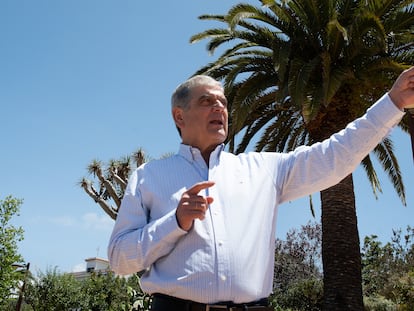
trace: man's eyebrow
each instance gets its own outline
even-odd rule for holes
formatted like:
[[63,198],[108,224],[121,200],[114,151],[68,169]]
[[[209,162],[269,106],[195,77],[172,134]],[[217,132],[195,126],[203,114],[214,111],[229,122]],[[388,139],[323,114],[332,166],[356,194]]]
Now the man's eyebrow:
[[200,95],[198,99],[199,101],[210,98],[216,98],[220,100],[222,102],[226,104],[228,103],[226,102],[228,102],[226,97],[224,96],[222,96],[214,94],[206,93],[204,93]]
[[200,100],[212,97],[213,95],[208,93],[204,93],[199,96],[199,100]]

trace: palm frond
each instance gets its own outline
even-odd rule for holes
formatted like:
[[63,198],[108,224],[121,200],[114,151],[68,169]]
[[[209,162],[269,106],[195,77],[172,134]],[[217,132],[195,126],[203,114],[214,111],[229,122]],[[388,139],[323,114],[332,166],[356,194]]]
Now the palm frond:
[[377,145],[373,152],[377,157],[383,169],[387,174],[403,204],[406,205],[405,188],[403,182],[399,165],[396,157],[393,150],[393,143],[389,138],[385,138],[381,143]]
[[[260,8],[249,4],[236,4],[224,15],[201,15],[199,19],[218,22],[222,27],[213,28],[193,36],[191,42],[207,40],[207,48],[210,53],[222,50],[216,60],[201,68],[197,73],[206,73],[222,81],[229,101],[229,136],[227,141],[232,151],[241,152],[253,144],[256,150],[287,151],[301,144],[308,144],[341,129],[343,125],[360,115],[389,88],[390,84],[405,67],[413,63],[414,57],[413,45],[414,37],[414,6],[410,0],[293,0],[287,1],[261,0]],[[385,140],[374,152],[381,154],[380,161],[395,186],[404,203],[403,188],[397,161],[393,156],[391,145]],[[364,164],[375,195],[381,191],[378,178],[368,157]],[[406,122],[401,122],[402,129],[406,130]]]
[[370,157],[369,155],[363,159],[361,163],[364,170],[371,185],[375,198],[378,199],[378,192],[382,194],[382,188],[374,167]]

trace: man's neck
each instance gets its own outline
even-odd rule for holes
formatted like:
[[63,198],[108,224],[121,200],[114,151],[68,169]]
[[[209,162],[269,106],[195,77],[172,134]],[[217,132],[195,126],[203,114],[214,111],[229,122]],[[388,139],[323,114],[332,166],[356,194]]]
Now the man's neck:
[[[193,148],[197,148],[200,152],[201,155],[205,162],[207,166],[208,167],[209,167],[210,157],[212,152],[214,152],[219,145],[221,145],[222,144],[214,145],[213,145],[203,149],[197,146],[195,146],[190,144],[186,144],[187,145],[191,146]],[[185,143],[183,141],[183,144],[185,144]]]

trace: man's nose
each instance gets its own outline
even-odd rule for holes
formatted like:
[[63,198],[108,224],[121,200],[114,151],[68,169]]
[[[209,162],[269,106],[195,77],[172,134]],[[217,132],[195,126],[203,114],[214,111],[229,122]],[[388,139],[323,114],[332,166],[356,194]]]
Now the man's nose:
[[212,106],[213,110],[224,110],[226,107],[225,103],[224,105],[220,100],[217,100]]

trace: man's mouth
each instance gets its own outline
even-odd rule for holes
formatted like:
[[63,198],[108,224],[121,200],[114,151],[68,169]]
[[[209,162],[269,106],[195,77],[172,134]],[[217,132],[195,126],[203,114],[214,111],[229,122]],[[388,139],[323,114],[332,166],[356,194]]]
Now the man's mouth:
[[220,120],[212,120],[211,119],[210,124],[219,125],[223,125],[223,122]]

